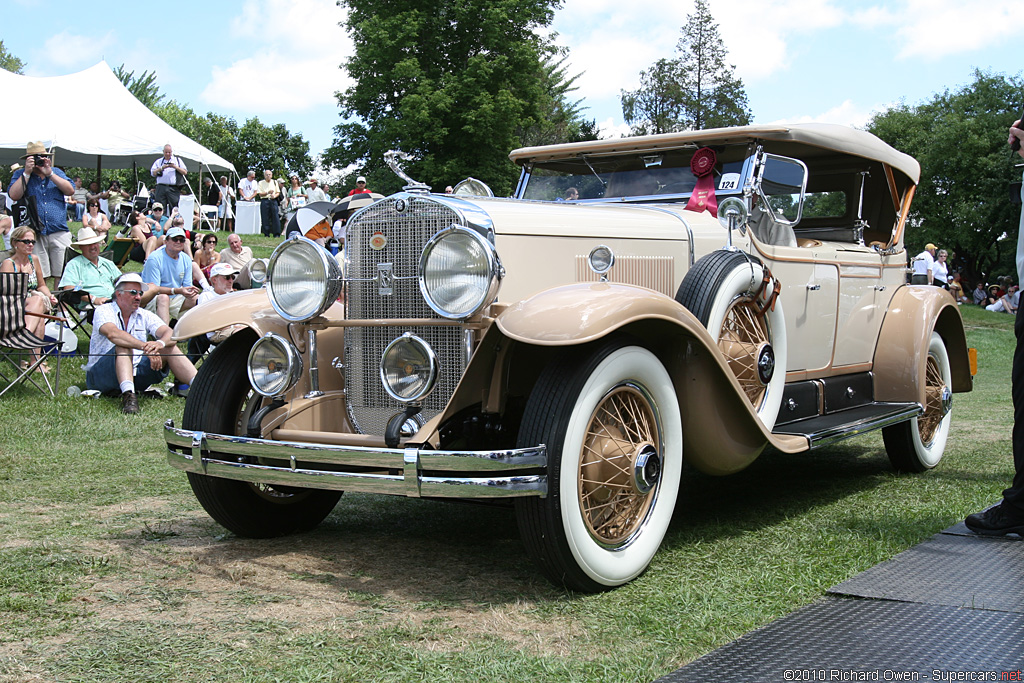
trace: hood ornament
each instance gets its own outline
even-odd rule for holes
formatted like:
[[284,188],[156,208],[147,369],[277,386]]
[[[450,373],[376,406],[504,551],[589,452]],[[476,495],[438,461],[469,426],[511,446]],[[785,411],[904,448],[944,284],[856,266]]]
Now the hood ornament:
[[402,189],[408,192],[420,194],[428,194],[431,188],[430,186],[412,179],[403,169],[399,162],[411,162],[417,159],[413,156],[398,150],[390,150],[384,153],[384,159],[389,168],[398,176],[408,183]]

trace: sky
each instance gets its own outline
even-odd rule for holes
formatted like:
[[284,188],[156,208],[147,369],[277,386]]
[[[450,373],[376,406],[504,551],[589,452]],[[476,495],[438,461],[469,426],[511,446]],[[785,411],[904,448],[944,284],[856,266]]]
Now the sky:
[[[162,93],[201,114],[211,111],[243,121],[255,116],[268,125],[284,123],[292,133],[303,134],[315,155],[333,142],[333,127],[341,121],[335,93],[351,84],[341,66],[354,49],[342,25],[346,14],[333,0],[249,0],[242,2],[113,2],[96,6],[63,0],[5,0],[0,38],[10,52],[26,62],[25,75],[50,76],[74,73],[104,60],[113,68],[121,64],[138,75],[153,70]],[[913,105],[971,83],[974,69],[1019,76],[1024,68],[1024,50],[1019,35],[1024,25],[1024,0],[710,0],[709,4],[732,63],[745,86],[755,124],[822,121],[863,127],[874,114],[901,102]],[[660,58],[672,58],[687,15],[693,11],[692,0],[564,0],[552,24],[555,42],[567,50],[569,74],[579,74],[575,99],[581,99],[585,117],[597,120],[605,138],[626,134],[619,93],[638,87],[639,73]],[[104,105],[90,100],[89,93],[61,93],[58,102],[72,117],[76,107]]]

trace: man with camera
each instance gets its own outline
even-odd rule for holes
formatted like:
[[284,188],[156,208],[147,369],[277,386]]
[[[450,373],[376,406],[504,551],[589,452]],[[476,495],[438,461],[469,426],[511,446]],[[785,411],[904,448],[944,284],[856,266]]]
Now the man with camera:
[[163,156],[157,159],[151,167],[151,175],[156,178],[156,187],[154,193],[154,200],[168,207],[168,214],[171,207],[177,207],[180,199],[180,187],[185,184],[185,175],[187,169],[181,160],[173,155],[171,144],[166,144],[163,149]]
[[32,227],[38,230],[39,254],[44,276],[59,278],[62,274],[65,250],[71,243],[71,235],[67,226],[67,213],[65,197],[73,195],[75,190],[73,183],[60,169],[53,167],[51,153],[47,151],[42,142],[29,142],[26,149],[24,168],[14,172],[8,191],[9,197],[15,202],[26,201],[35,204],[35,211],[40,225]]

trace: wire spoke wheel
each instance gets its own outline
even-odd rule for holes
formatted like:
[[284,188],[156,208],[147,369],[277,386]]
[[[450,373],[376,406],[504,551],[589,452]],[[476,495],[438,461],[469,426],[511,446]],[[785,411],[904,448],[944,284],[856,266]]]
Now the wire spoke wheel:
[[942,336],[933,331],[929,340],[927,356],[923,360],[923,378],[924,384],[922,414],[910,420],[884,428],[882,432],[887,454],[895,469],[902,472],[923,472],[936,466],[942,458],[951,423],[952,398],[951,387],[952,378],[948,354]]
[[579,478],[579,503],[589,532],[601,544],[612,547],[626,543],[643,523],[654,496],[653,490],[642,491],[635,483],[633,472],[638,457],[646,447],[653,447],[656,453],[660,451],[654,416],[649,400],[634,386],[627,384],[616,388],[602,400],[590,420],[581,456]]
[[741,252],[724,250],[710,253],[698,260],[682,280],[675,298],[698,319],[718,346],[726,365],[763,426],[769,431],[774,427],[783,398],[788,356],[785,320],[782,301],[777,295],[778,283],[759,259]]
[[548,491],[545,497],[524,497],[516,500],[516,515],[525,548],[542,572],[552,581],[573,590],[596,592],[619,586],[639,576],[648,568],[668,529],[677,497],[682,469],[682,419],[673,380],[657,356],[648,349],[630,344],[630,338],[610,338],[584,348],[568,348],[550,360],[531,392],[516,443],[547,446]]
[[929,355],[926,367],[926,380],[924,412],[918,419],[918,429],[921,441],[926,445],[931,445],[936,432],[946,413],[943,398],[946,383],[935,356]]
[[759,354],[764,346],[770,343],[770,335],[764,315],[758,313],[756,302],[749,296],[740,296],[733,300],[726,313],[718,339],[718,344],[726,358],[729,366],[754,409],[759,410],[765,398],[767,387],[761,380],[758,371]]

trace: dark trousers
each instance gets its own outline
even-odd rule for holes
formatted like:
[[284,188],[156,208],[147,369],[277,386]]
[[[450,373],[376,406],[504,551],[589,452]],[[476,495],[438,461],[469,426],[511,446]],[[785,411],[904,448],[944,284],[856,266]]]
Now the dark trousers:
[[281,236],[281,226],[277,200],[269,199],[262,199],[260,208],[261,214],[261,232],[265,235],[276,237]]
[[180,191],[179,187],[172,185],[158,183],[155,187],[154,194],[154,201],[163,204],[164,208],[164,215],[169,217],[172,207],[177,207],[180,197]]
[[1016,344],[1014,352],[1011,378],[1012,384],[1011,392],[1014,411],[1014,424],[1012,434],[1012,444],[1015,469],[1015,475],[1011,487],[1003,491],[1004,501],[1024,513],[1024,306],[1018,306],[1015,321],[1015,330]]

